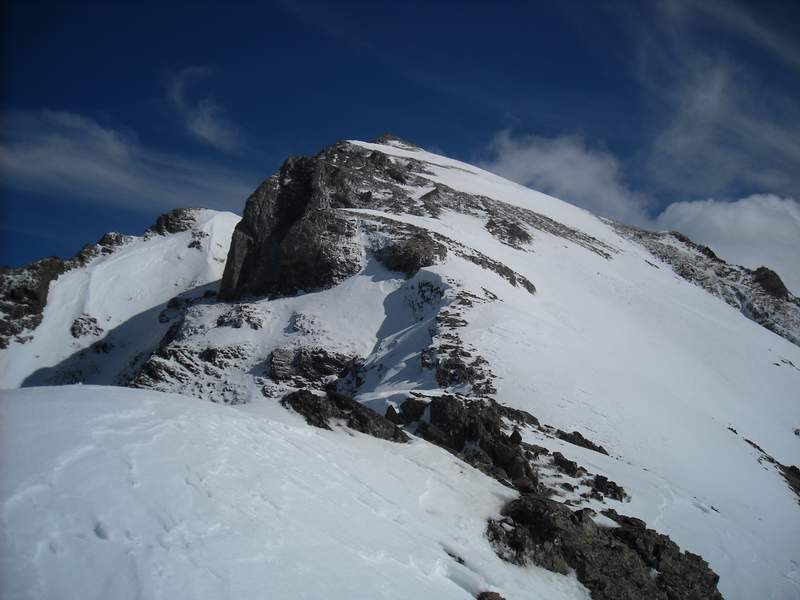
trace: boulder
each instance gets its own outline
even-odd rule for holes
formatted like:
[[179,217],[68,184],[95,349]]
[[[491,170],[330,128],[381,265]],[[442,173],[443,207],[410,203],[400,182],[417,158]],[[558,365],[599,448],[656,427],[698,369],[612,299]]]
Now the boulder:
[[284,406],[292,408],[296,412],[304,416],[308,424],[319,428],[332,429],[330,422],[336,420],[344,422],[348,427],[375,437],[395,442],[409,442],[408,436],[389,420],[361,404],[348,395],[330,391],[323,395],[318,394],[304,388],[286,395],[281,401]]
[[388,269],[404,273],[407,277],[411,277],[421,268],[430,266],[446,257],[447,251],[444,245],[436,241],[428,234],[424,232],[417,232],[409,238],[387,246],[377,253],[377,257]]
[[500,556],[521,565],[532,563],[562,574],[574,571],[579,581],[590,590],[593,600],[633,600],[643,598],[655,600],[721,600],[722,596],[717,589],[718,577],[699,556],[681,550],[668,537],[647,528],[642,521],[618,515],[613,511],[603,512],[619,524],[617,528],[599,527],[593,519],[594,512],[589,509],[573,511],[565,505],[538,494],[527,494],[509,503],[503,510],[504,519],[489,521],[487,535]]
[[757,269],[753,272],[753,281],[759,285],[766,292],[772,296],[779,299],[786,299],[789,295],[789,291],[776,272],[766,267],[762,266]]

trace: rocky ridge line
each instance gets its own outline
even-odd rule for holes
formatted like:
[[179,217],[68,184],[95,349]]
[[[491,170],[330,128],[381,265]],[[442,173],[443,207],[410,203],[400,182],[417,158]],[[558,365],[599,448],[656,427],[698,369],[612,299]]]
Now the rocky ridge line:
[[764,266],[754,270],[728,263],[719,258],[710,248],[693,242],[680,232],[653,232],[605,220],[618,234],[641,245],[656,257],[671,267],[678,276],[700,287],[741,312],[744,316],[800,347],[800,298],[791,294],[775,272]]
[[[355,273],[361,265],[356,237],[360,231],[355,221],[356,217],[368,218],[357,209],[371,209],[399,215],[438,217],[445,209],[485,219],[488,231],[507,244],[523,249],[538,231],[565,238],[608,259],[618,250],[582,232],[572,229],[535,212],[482,196],[463,193],[429,179],[430,172],[423,161],[397,158],[347,142],[339,142],[312,157],[294,157],[287,160],[276,174],[264,181],[247,200],[243,217],[234,233],[220,293],[223,300],[238,300],[253,297],[289,295],[300,290],[325,289]],[[484,263],[489,260],[463,248],[462,253]]]

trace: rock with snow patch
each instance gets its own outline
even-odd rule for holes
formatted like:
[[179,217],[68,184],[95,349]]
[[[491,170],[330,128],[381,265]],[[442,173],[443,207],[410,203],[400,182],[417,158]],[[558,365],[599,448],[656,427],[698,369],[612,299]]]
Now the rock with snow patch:
[[315,393],[304,388],[288,394],[281,400],[282,404],[304,416],[308,424],[325,429],[331,429],[331,421],[340,421],[353,429],[372,436],[396,442],[407,442],[409,438],[393,423],[389,420],[354,400],[350,396],[336,392],[330,391],[324,394]]
[[717,588],[718,577],[699,556],[681,550],[667,537],[647,528],[642,521],[621,517],[612,511],[603,513],[620,523],[618,528],[599,527],[592,518],[594,513],[589,509],[573,511],[563,504],[536,494],[527,494],[508,504],[503,510],[504,519],[489,521],[487,536],[500,555],[518,564],[532,563],[559,573],[575,572],[579,581],[591,591],[593,600],[632,600],[645,598],[655,600],[722,600]]

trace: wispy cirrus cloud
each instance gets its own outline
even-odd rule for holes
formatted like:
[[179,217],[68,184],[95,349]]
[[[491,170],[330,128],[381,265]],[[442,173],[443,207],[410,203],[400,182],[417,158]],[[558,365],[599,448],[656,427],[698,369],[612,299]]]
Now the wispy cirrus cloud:
[[213,75],[213,70],[207,67],[188,67],[173,75],[167,83],[167,98],[171,106],[181,119],[188,132],[196,139],[219,150],[231,152],[241,149],[243,145],[243,135],[239,127],[235,125],[221,105],[211,97],[195,97],[190,93],[193,85]]
[[[673,64],[681,64],[680,72],[667,80],[649,83],[662,96],[657,100],[665,116],[651,143],[644,149],[644,167],[655,188],[664,192],[701,195],[731,195],[741,190],[767,190],[782,194],[793,194],[800,185],[800,106],[782,90],[774,88],[728,58],[691,54],[674,59]],[[663,71],[654,77],[659,80],[663,77]]]
[[61,111],[42,110],[38,111],[11,111],[1,115],[3,133],[0,142],[0,184],[5,187],[68,196],[145,212],[173,208],[177,206],[197,206],[240,211],[245,200],[259,180],[254,174],[224,168],[205,162],[167,154],[142,145],[132,136],[103,125],[84,115]]
[[800,71],[800,46],[796,38],[791,38],[769,26],[740,4],[734,1],[704,0],[671,0],[681,13],[702,17],[718,25],[722,25],[731,32],[752,43],[759,46],[794,69]]
[[[654,190],[662,195],[734,197],[763,191],[792,196],[800,187],[800,109],[791,83],[800,64],[800,46],[786,37],[783,32],[765,25],[739,3],[708,0],[672,0],[653,4],[649,16],[625,19],[635,48],[636,72],[653,127],[639,157],[642,174]],[[786,77],[764,77],[765,65]],[[756,55],[751,52],[753,48],[767,51]]]
[[[623,160],[600,145],[568,133],[548,138],[501,131],[489,143],[485,168],[608,217],[654,229],[676,229],[709,246],[726,259],[750,267],[765,265],[775,269],[795,293],[800,293],[800,210],[796,199],[800,184],[800,107],[790,87],[766,79],[739,55],[745,46],[765,51],[759,56],[779,72],[794,73],[800,68],[800,44],[756,17],[740,3],[709,0],[674,0],[650,5],[633,14],[622,11],[616,15],[631,35],[635,59],[632,65],[652,122],[646,143]],[[738,46],[722,43],[727,39],[738,39]]]

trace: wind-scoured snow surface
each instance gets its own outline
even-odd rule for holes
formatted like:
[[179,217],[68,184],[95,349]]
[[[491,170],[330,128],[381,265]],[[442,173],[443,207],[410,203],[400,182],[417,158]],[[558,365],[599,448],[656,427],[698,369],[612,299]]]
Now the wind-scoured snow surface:
[[[623,485],[631,500],[596,506],[640,518],[687,550],[701,555],[720,576],[719,589],[727,600],[800,598],[800,505],[779,471],[747,439],[786,466],[800,461],[800,348],[756,323],[590,213],[474,167],[406,145],[351,142],[357,147],[386,154],[399,165],[410,159],[424,164],[426,185],[407,189],[418,199],[439,185],[531,210],[590,237],[603,253],[547,230],[526,227],[533,239],[515,248],[491,233],[481,215],[445,210],[436,218],[386,210],[350,209],[342,212],[365,219],[388,219],[420,227],[469,249],[405,279],[365,253],[361,272],[330,289],[275,299],[249,299],[235,305],[199,302],[174,321],[157,324],[163,302],[190,287],[159,279],[146,288],[158,296],[133,307],[118,323],[157,307],[144,321],[162,333],[174,322],[178,336],[149,362],[157,376],[140,385],[242,405],[226,407],[161,393],[82,387],[7,392],[3,404],[3,544],[18,549],[3,556],[4,597],[28,590],[34,597],[230,597],[467,598],[484,589],[497,589],[507,598],[584,598],[587,593],[574,581],[534,567],[517,568],[497,560],[484,535],[486,521],[513,493],[420,439],[408,445],[310,428],[276,402],[285,388],[269,382],[269,355],[275,348],[313,346],[362,357],[365,370],[355,398],[380,412],[416,391],[433,397],[445,392],[419,357],[431,344],[435,320],[461,291],[476,299],[461,309],[457,337],[473,356],[486,359],[499,403],[524,410],[551,426],[580,433],[609,451],[609,457],[534,431],[524,431],[525,441],[549,448]],[[4,370],[16,374],[2,385],[16,387],[42,366],[70,367],[69,322],[86,309],[71,307],[69,297],[85,303],[90,286],[84,280],[66,288],[68,273],[57,281],[34,341],[3,352]],[[464,255],[478,253],[531,280],[535,295]],[[91,293],[98,321],[142,287],[135,282],[111,302]],[[120,366],[99,362],[98,372],[84,381],[102,382]],[[212,261],[213,272],[196,280],[210,282],[220,277],[222,265]],[[420,299],[434,287],[443,293],[429,302]],[[197,358],[209,349],[219,350],[217,358]],[[43,335],[66,327],[63,339]],[[169,263],[164,278],[184,263]],[[64,318],[53,306],[70,306]],[[115,268],[107,277],[125,277]],[[461,566],[447,552],[464,558]]]
[[342,434],[308,427],[301,418],[266,400],[243,407],[226,407],[172,394],[99,386],[70,386],[3,392],[0,408],[2,428],[2,556],[0,560],[0,597],[11,598],[94,599],[157,598],[161,599],[368,598],[417,598],[468,599],[487,589],[501,590],[508,598],[577,599],[589,596],[576,580],[540,569],[516,567],[499,559],[482,536],[487,522],[514,493],[435,446],[420,441],[399,445],[356,433],[343,443]]
[[[24,343],[12,341],[10,347],[0,354],[0,388],[68,382],[69,377],[79,380],[94,378],[105,383],[118,383],[132,366],[128,363],[139,352],[151,352],[169,327],[158,320],[159,313],[170,299],[184,293],[200,295],[206,290],[215,288],[222,275],[232,232],[240,217],[232,213],[202,209],[192,211],[194,223],[190,229],[176,233],[136,237],[110,254],[97,256],[88,265],[67,271],[51,283],[42,321],[32,333],[32,339]],[[76,337],[71,331],[72,325],[80,317],[94,319],[94,326]],[[58,374],[63,381],[52,381],[51,368],[72,356],[74,361]],[[102,347],[89,348],[100,339],[108,343]],[[110,355],[95,360],[97,354]]]

